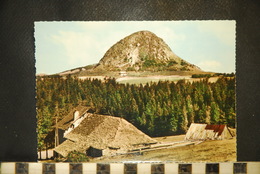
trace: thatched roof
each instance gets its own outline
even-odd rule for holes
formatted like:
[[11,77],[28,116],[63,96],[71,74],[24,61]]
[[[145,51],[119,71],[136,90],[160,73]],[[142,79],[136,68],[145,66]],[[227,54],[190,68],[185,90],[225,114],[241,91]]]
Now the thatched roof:
[[80,125],[70,132],[64,137],[68,139],[63,143],[55,148],[55,151],[59,153],[65,157],[70,151],[75,150],[85,152],[90,146],[99,149],[113,148],[128,149],[134,145],[155,143],[157,142],[139,130],[134,126],[123,118],[94,114],[88,113],[85,119],[81,123]]
[[200,140],[213,139],[211,140],[218,139],[226,139],[231,138],[234,136],[226,125],[210,125],[204,124],[192,123],[189,128],[186,134],[185,139],[188,140]]
[[68,115],[65,116],[62,120],[57,123],[58,128],[64,130],[68,129],[68,128],[73,120],[74,120],[74,114],[77,110],[78,111],[80,116],[87,112],[89,109],[89,107],[84,106],[80,105],[70,111]]

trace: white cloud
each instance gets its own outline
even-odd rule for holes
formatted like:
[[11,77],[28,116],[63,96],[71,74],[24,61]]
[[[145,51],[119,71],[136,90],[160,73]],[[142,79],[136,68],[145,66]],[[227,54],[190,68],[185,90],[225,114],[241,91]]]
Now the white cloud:
[[201,32],[205,32],[210,33],[213,35],[214,35],[221,41],[225,44],[230,45],[235,45],[235,23],[236,25],[235,21],[231,21],[225,20],[227,21],[203,21],[198,23],[198,28]]
[[125,34],[121,32],[111,32],[107,33],[106,37],[103,37],[99,35],[94,33],[92,35],[87,32],[62,31],[59,31],[59,34],[51,36],[52,41],[62,47],[62,50],[64,50],[64,58],[66,57],[66,61],[64,59],[64,63],[67,61],[70,66],[72,67],[83,66],[91,64],[98,63],[100,59],[104,56],[105,52],[114,44],[125,36]]
[[77,24],[84,30],[89,33],[91,33],[95,35],[101,35],[103,36],[98,38],[101,46],[102,44],[103,46],[103,53],[107,50],[114,44],[118,41],[131,34],[138,31],[144,30],[148,30],[156,34],[157,36],[162,38],[171,48],[173,47],[177,47],[179,43],[185,40],[186,36],[182,33],[182,34],[178,33],[178,34],[173,30],[172,25],[177,26],[177,25],[181,25],[181,22],[175,21],[122,21],[118,22],[112,21],[107,21],[103,22],[81,22]]
[[172,30],[173,29],[167,27],[163,27],[163,28],[155,30],[155,34],[159,37],[163,39],[169,46],[172,45],[172,47],[175,47],[179,45],[180,43],[181,42],[185,40],[186,38],[187,37],[183,34],[178,34]]
[[[64,61],[71,67],[83,66],[99,62],[107,50],[114,44],[125,37],[135,32],[142,30],[148,30],[155,33],[157,36],[162,38],[174,51],[180,42],[186,40],[186,35],[177,33],[168,25],[163,22],[158,21],[158,22],[145,21],[139,22],[133,21],[131,22],[76,22],[79,31],[66,30],[65,28],[59,31],[54,35],[51,36],[52,41],[61,47],[63,51]],[[126,23],[123,26],[122,23]]]
[[97,63],[98,62],[94,59],[96,58],[96,53],[99,53],[101,49],[100,44],[96,39],[94,36],[89,35],[85,33],[78,32],[64,31],[60,31],[58,35],[54,35],[51,37],[53,41],[63,47],[63,49],[67,58],[68,62],[71,66],[79,66],[77,65],[83,66],[89,64]]
[[[117,22],[102,21],[98,22],[73,22],[59,23],[50,23],[52,27],[44,26],[35,28],[40,31],[41,37],[42,50],[41,54],[46,54],[46,56],[42,56],[44,60],[49,58],[53,62],[57,62],[56,70],[58,65],[63,69],[67,69],[97,63],[109,48],[118,41],[135,32],[142,30],[148,30],[160,37],[169,45],[173,52],[188,61],[199,66],[204,70],[209,71],[227,71],[223,66],[227,67],[228,59],[234,59],[234,54],[225,56],[226,52],[223,48],[226,48],[234,53],[235,47],[235,21],[168,21],[125,21]],[[199,43],[199,42],[203,43],[208,40],[211,44],[204,45]],[[44,39],[45,34],[48,39],[48,41]],[[222,49],[220,51],[215,51],[218,49]],[[53,60],[55,57],[59,57],[57,59]],[[48,42],[50,37],[51,42]],[[195,35],[199,37],[193,37]],[[47,68],[51,68],[49,65]]]
[[207,60],[205,61],[199,62],[198,65],[202,70],[207,71],[211,71],[215,72],[213,71],[218,71],[221,66],[222,66],[220,62],[213,60]]

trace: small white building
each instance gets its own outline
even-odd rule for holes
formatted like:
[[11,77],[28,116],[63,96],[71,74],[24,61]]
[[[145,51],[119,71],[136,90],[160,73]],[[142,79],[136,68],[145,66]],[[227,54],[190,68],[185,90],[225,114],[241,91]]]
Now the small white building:
[[127,76],[127,72],[125,71],[121,71],[120,70],[119,75],[125,77],[123,76]]

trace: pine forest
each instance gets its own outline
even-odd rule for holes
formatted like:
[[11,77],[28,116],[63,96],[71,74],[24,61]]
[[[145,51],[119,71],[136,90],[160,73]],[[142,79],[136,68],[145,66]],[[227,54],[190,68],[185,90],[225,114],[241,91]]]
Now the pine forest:
[[92,112],[105,115],[110,115],[124,118],[146,134],[152,137],[176,135],[185,133],[191,123],[224,124],[235,129],[235,77],[228,77],[222,76],[214,83],[209,82],[207,78],[196,82],[192,82],[181,80],[177,82],[167,81],[160,81],[156,83],[138,84],[123,84],[117,83],[115,79],[111,78],[105,80],[91,79],[81,80],[77,78],[68,76],[67,78],[55,77],[37,77],[37,108],[38,130],[38,147],[43,148],[43,140],[48,133],[52,130],[56,119],[61,120],[71,109],[80,104],[85,105],[90,107]]

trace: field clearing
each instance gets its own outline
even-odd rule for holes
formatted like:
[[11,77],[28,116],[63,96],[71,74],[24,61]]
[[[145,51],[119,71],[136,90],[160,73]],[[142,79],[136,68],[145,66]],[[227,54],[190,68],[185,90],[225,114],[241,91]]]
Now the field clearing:
[[[190,145],[179,147],[168,148],[155,150],[153,151],[143,152],[141,155],[137,153],[136,154],[132,154],[110,157],[106,157],[98,159],[93,159],[89,162],[120,162],[125,161],[123,162],[130,161],[164,161],[171,162],[169,161],[180,162],[232,162],[236,161],[236,137],[228,140],[209,140],[196,145]],[[158,141],[167,143],[165,142],[183,141],[185,136],[186,135],[177,135],[179,136],[174,136],[154,138]]]
[[116,80],[118,83],[127,84],[127,83],[132,84],[144,84],[152,82],[167,81],[174,81],[190,79],[192,77],[188,76],[184,76],[174,75],[172,76],[155,76],[139,77],[125,77],[117,78],[117,80]]
[[[191,78],[191,76],[181,76],[177,75],[167,76],[159,75],[157,76],[132,76],[120,77],[116,77],[116,81],[119,83],[124,84],[144,84],[152,82],[157,83],[160,81],[165,81],[176,82],[180,80],[184,80],[191,83],[200,81],[206,78]],[[91,79],[97,79],[102,81],[107,77],[105,76],[79,76],[78,78],[82,80]],[[209,82],[214,83],[217,81],[219,77],[210,77],[208,80]]]
[[[106,72],[105,70],[104,72],[94,73],[96,72],[81,73],[78,77],[78,78],[83,80],[88,79],[97,79],[102,81],[106,78],[108,77],[115,78],[118,83],[125,84],[135,84],[139,85],[140,84],[144,84],[152,82],[157,83],[160,81],[165,81],[176,82],[180,80],[184,80],[191,83],[200,81],[206,78],[193,78],[191,77],[194,72],[193,73],[184,71],[179,71],[173,72],[175,73],[169,71],[155,72],[143,71],[145,72],[139,72],[131,71],[127,72],[127,76],[120,76],[118,71]],[[219,77],[211,77],[207,80],[212,83],[213,83],[217,81]],[[212,74],[209,72],[198,72],[201,74]]]
[[[176,82],[180,80],[186,80],[184,81],[192,83],[194,82],[198,82],[205,79],[206,78],[191,78],[191,76],[184,76],[174,75],[172,76],[155,76],[137,77],[132,77],[130,76],[117,78],[116,80],[118,83],[127,84],[127,83],[132,84],[144,84],[152,82],[154,82],[156,83],[160,81],[165,81]],[[219,78],[220,77],[211,77],[207,80],[211,83],[215,83]]]
[[[191,78],[186,81],[192,82],[191,83],[200,81],[206,78]],[[210,77],[209,79],[208,77],[208,82],[213,83],[214,83],[220,78],[218,77]]]
[[93,80],[93,79],[104,80],[105,76],[79,76],[78,78],[82,80],[90,79]]

